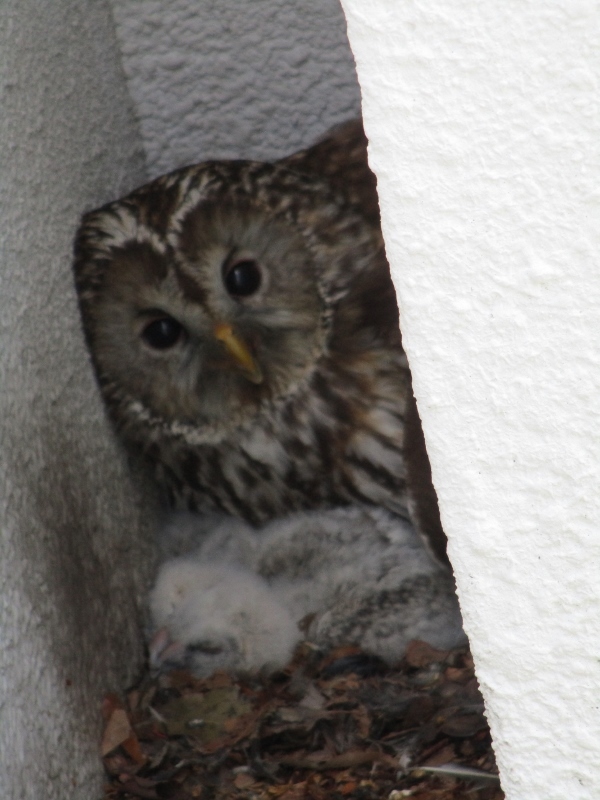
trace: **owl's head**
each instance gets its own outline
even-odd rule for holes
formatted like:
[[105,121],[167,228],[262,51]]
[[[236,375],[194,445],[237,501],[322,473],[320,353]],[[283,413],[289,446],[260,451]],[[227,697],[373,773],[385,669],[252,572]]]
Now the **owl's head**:
[[366,267],[374,246],[372,230],[323,183],[280,166],[247,162],[209,162],[164,176],[116,202],[84,216],[75,244],[75,273],[85,331],[103,393],[117,423],[133,438],[147,439],[149,427],[162,436],[166,431],[195,443],[216,441],[271,403],[294,392],[310,376],[320,359],[326,356],[335,307],[346,294],[354,275]]

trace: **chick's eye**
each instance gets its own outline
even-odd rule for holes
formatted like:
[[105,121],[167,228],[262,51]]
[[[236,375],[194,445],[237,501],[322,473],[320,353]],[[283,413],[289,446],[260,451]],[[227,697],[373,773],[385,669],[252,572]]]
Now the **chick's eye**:
[[239,261],[231,266],[224,275],[224,283],[227,290],[232,297],[246,297],[255,293],[259,288],[261,284],[261,272],[259,266],[256,261],[248,259]]
[[203,653],[211,655],[217,655],[223,652],[223,647],[217,643],[209,640],[192,642],[187,648],[189,652]]
[[144,341],[152,348],[161,350],[171,348],[177,343],[184,334],[184,330],[182,325],[174,319],[170,317],[162,317],[151,322],[143,329],[141,335]]

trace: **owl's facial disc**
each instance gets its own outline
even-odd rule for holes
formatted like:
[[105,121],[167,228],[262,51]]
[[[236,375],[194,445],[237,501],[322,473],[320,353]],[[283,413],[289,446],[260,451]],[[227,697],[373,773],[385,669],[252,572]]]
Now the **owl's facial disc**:
[[96,292],[88,317],[95,359],[103,390],[126,423],[132,437],[145,430],[146,418],[176,432],[193,429],[195,440],[217,441],[264,410],[269,414],[272,402],[293,394],[311,374],[326,348],[329,329],[326,303],[320,281],[329,250],[320,251],[299,225],[251,203],[200,201],[167,225],[167,234],[158,229],[149,233],[134,220],[124,233],[122,241],[105,245],[114,222],[113,211],[99,213],[96,223],[102,244],[101,290]]

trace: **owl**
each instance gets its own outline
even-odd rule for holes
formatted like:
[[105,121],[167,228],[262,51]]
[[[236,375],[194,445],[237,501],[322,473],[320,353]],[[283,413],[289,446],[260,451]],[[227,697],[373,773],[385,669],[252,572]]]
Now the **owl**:
[[443,556],[443,536],[399,328],[398,311],[380,230],[375,180],[367,165],[366,142],[360,121],[343,125],[312,147],[277,162],[214,161],[183,168],[157,179],[122,198],[84,216],[75,241],[75,276],[85,334],[106,406],[122,439],[147,462],[171,508],[232,514],[256,526],[293,512],[362,503],[381,506],[404,519],[411,518],[439,555]]

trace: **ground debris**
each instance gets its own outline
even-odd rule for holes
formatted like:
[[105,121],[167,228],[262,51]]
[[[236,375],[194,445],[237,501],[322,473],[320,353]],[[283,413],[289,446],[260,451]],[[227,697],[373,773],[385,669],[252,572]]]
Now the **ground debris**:
[[237,679],[220,672],[202,681],[181,670],[156,677],[148,675],[121,700],[111,695],[104,703],[105,731],[101,747],[108,780],[104,800],[358,800],[503,800],[487,725],[469,650],[438,651],[419,641],[410,644],[405,660],[389,670],[354,648],[342,648],[324,656],[302,645],[286,670],[268,678]]

